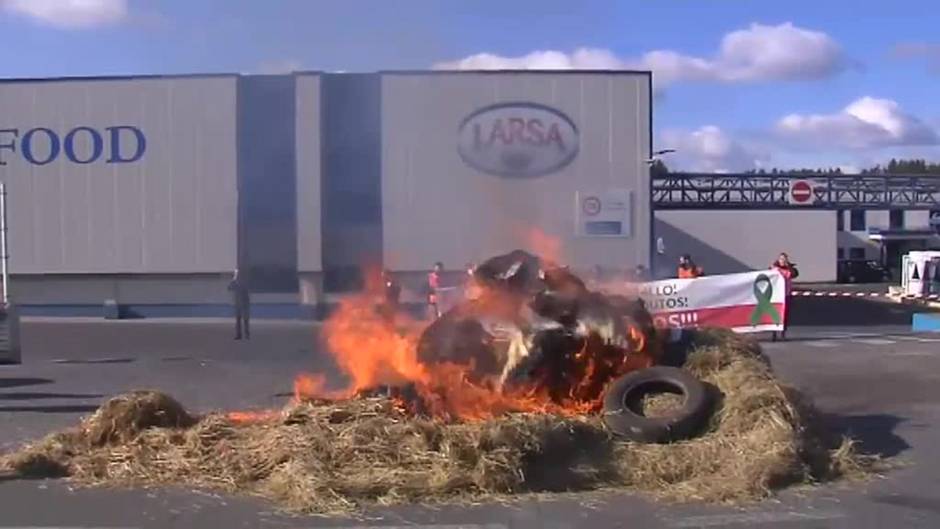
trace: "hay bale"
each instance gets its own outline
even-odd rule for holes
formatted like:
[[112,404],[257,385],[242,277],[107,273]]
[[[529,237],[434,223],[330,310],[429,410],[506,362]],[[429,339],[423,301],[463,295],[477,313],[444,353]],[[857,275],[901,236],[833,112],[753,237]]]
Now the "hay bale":
[[187,413],[181,404],[168,395],[153,391],[137,391],[110,399],[95,412],[92,416],[85,420],[82,426],[86,439],[95,446],[131,441],[147,428],[185,428],[194,425],[197,421]]
[[372,505],[493,500],[523,493],[601,489],[631,490],[679,501],[739,502],[763,498],[784,485],[866,474],[872,467],[872,460],[858,456],[851,443],[828,438],[810,401],[775,379],[768,363],[754,342],[730,333],[707,331],[695,337],[696,348],[688,357],[687,368],[708,383],[718,395],[718,408],[706,432],[697,439],[666,445],[623,443],[612,439],[597,416],[570,418],[536,414],[512,414],[484,422],[448,423],[412,417],[386,398],[361,398],[337,402],[301,402],[256,422],[234,422],[228,415],[210,414],[196,421],[168,396],[144,391],[112,399],[75,431],[51,436],[0,461],[21,475],[69,475],[76,483],[120,485],[177,485],[262,496],[291,511],[327,514],[345,513]]

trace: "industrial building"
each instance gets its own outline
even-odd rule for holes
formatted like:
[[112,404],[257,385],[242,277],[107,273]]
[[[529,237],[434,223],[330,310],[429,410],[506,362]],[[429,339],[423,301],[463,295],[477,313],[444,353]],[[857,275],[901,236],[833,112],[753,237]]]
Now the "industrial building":
[[839,264],[848,261],[867,260],[877,262],[890,272],[892,281],[899,282],[901,257],[909,251],[940,248],[940,237],[936,221],[938,211],[925,209],[840,209],[810,208],[802,211],[763,209],[717,209],[656,211],[654,233],[661,242],[661,251],[656,256],[659,271],[668,275],[680,254],[691,253],[708,274],[730,273],[767,267],[780,252],[786,252],[799,266],[801,282],[829,282],[852,279],[851,274],[837,274]]
[[870,258],[893,262],[906,249],[931,248],[938,242],[927,211],[859,211],[757,209],[653,210],[650,168],[652,137],[651,73],[623,71],[488,71],[480,72],[386,72],[359,74],[304,72],[287,75],[211,75],[0,80],[0,179],[8,185],[12,294],[24,313],[99,315],[106,300],[118,304],[126,315],[228,314],[230,299],[225,285],[236,267],[250,275],[258,315],[309,314],[332,294],[360,286],[364,268],[385,267],[400,275],[411,291],[419,291],[425,272],[438,260],[456,277],[467,263],[520,247],[545,252],[579,270],[653,268],[658,277],[670,277],[680,254],[691,253],[710,275],[764,268],[783,250],[800,265],[802,281],[834,281],[838,258]]
[[113,299],[127,315],[227,313],[226,283],[235,267],[249,273],[262,312],[286,314],[321,304],[327,293],[354,285],[364,266],[384,266],[415,282],[437,260],[455,272],[483,256],[534,245],[534,227],[560,243],[557,258],[576,267],[632,268],[652,261],[649,162],[652,138],[651,77],[650,72],[386,72],[371,74],[216,75],[18,80],[0,81],[0,178],[8,184],[12,294],[25,313],[100,314],[102,303]]

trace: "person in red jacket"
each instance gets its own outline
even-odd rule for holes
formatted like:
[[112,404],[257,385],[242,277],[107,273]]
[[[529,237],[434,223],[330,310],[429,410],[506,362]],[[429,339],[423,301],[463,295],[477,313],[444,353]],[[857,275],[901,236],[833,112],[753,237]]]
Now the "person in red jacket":
[[[799,272],[795,264],[790,261],[787,253],[781,253],[775,262],[771,265],[771,269],[778,271],[783,277],[785,281],[785,299],[783,321],[784,325],[784,329],[780,334],[781,339],[785,339],[786,332],[790,319],[789,315],[791,302],[790,298],[793,280],[799,276]],[[777,341],[777,333],[773,332],[773,340]]]
[[443,272],[443,264],[440,262],[436,262],[432,271],[428,274],[427,283],[428,303],[429,311],[433,319],[441,317],[439,299],[441,284],[441,276]]

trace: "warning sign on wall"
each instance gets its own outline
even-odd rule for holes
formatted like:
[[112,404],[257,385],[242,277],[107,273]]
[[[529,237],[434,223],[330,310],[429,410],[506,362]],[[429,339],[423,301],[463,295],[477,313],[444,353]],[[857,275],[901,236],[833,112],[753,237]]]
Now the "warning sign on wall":
[[584,237],[630,237],[631,230],[632,193],[624,189],[611,189],[603,191],[580,191],[576,193],[576,217],[577,235]]

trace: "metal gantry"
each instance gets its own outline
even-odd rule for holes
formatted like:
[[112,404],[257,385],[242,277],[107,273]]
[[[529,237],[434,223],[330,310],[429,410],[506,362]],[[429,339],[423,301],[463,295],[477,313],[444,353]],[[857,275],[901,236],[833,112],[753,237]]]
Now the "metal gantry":
[[[739,209],[853,209],[884,210],[888,209],[923,210],[940,210],[940,176],[908,175],[784,174],[725,174],[703,173],[669,173],[652,176],[652,198],[654,210],[706,209],[720,210]],[[791,184],[798,180],[810,182],[812,189],[812,200],[807,204],[796,204],[791,201]]]

